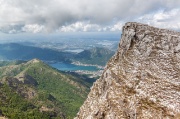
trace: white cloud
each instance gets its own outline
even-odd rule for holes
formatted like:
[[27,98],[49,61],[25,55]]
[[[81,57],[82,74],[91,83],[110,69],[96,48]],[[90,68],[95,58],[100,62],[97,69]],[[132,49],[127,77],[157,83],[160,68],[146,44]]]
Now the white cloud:
[[[148,0],[150,1],[144,0],[0,0],[0,30],[8,29],[4,27],[15,26],[19,26],[23,27],[23,31],[37,33],[35,32],[48,31],[52,32],[60,29],[60,31],[89,31],[93,30],[98,31],[115,31],[120,30],[122,25],[124,22],[133,21],[138,21],[146,23],[149,23],[153,25],[161,26],[165,24],[164,26],[168,26],[168,28],[172,26],[177,28],[175,29],[179,29],[179,26],[174,23],[179,24],[179,15],[178,17],[179,12],[180,0]],[[9,29],[10,32],[14,29]],[[19,31],[19,28],[14,30]],[[112,20],[116,19],[116,21]]]
[[13,29],[9,31],[9,34],[13,34],[18,32],[14,29]]
[[23,33],[24,32],[37,33],[45,31],[45,29],[43,25],[33,24],[29,25],[26,25],[23,27],[22,28]]
[[180,29],[180,18],[179,13],[180,15],[180,9],[175,8],[177,9],[172,9],[168,11],[162,10],[156,11],[155,13],[147,14],[138,18],[136,21],[139,21],[145,23],[149,23],[147,24],[152,25],[158,27],[171,29],[178,30]]
[[61,32],[78,32],[76,31],[83,32],[98,31],[101,31],[101,27],[99,25],[95,24],[91,24],[83,22],[78,22],[65,26],[60,27],[59,30]]
[[125,24],[123,22],[119,22],[113,25],[113,27],[109,30],[112,31],[121,31],[122,30],[122,26]]
[[65,26],[60,27],[58,31],[63,32],[78,32],[76,31],[81,32],[92,32],[90,31],[98,32],[113,31],[121,31],[122,29],[123,24],[124,26],[124,22],[120,22],[120,21],[114,24],[115,25],[104,26],[96,24],[92,24],[85,22],[78,22]]

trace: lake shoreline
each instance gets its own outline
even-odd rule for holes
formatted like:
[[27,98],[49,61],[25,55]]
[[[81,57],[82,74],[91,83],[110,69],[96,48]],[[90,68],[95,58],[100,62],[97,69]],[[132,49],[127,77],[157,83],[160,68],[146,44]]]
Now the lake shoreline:
[[70,64],[74,64],[80,66],[93,66],[98,68],[99,69],[104,69],[104,66],[96,65],[90,64],[86,64],[76,61],[75,61]]

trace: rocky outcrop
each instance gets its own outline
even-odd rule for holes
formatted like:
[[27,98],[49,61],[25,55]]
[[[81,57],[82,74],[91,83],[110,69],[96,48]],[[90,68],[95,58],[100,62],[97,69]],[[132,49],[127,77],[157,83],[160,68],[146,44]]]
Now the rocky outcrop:
[[77,115],[76,119],[167,119],[180,118],[180,33],[168,30],[156,28],[144,24],[136,23],[126,23],[123,29],[122,36],[117,53],[116,53],[108,63],[100,79],[97,80],[92,87],[87,99],[84,103]]

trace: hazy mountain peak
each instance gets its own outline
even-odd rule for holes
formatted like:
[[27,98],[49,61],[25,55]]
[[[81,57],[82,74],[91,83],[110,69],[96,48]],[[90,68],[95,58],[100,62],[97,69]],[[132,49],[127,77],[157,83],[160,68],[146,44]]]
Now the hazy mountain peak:
[[38,63],[42,62],[42,61],[36,58],[33,59],[27,62],[30,63]]

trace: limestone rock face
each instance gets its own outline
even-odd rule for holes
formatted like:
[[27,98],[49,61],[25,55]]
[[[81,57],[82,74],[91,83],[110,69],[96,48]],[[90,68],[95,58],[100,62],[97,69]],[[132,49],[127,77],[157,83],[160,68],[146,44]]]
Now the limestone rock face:
[[123,26],[122,38],[121,38],[118,50],[108,63],[100,79],[97,80],[92,87],[87,99],[84,103],[77,115],[76,119],[173,119],[175,118],[180,119],[180,33],[168,30],[155,28],[144,24],[136,23],[126,23],[124,27]]

